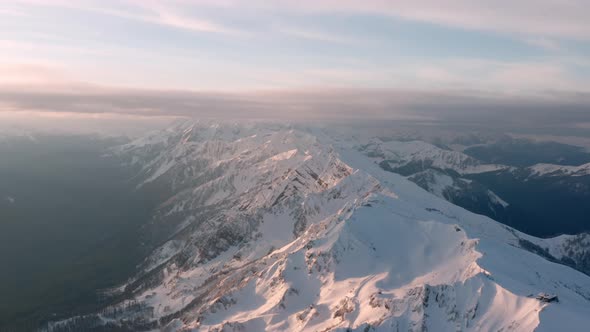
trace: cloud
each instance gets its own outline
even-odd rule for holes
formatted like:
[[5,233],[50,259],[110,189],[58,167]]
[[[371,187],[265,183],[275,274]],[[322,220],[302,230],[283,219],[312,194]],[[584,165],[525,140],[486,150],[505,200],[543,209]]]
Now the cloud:
[[[57,67],[51,65],[36,63],[4,63],[0,62],[0,84],[51,84],[68,81],[68,78],[64,71]],[[0,40],[0,46],[4,45]]]
[[149,131],[163,128],[178,118],[162,116],[151,116],[147,117],[143,116],[120,114],[111,114],[107,113],[99,114],[72,113],[58,112],[45,112],[19,111],[17,112],[0,112],[0,138],[3,136],[17,136],[26,135],[30,132],[73,135],[74,134],[83,134],[94,133],[102,135],[111,135],[118,136],[122,135],[137,136],[144,134]]
[[147,13],[143,15],[136,15],[130,16],[126,13],[117,13],[124,17],[147,22],[191,31],[238,35],[242,35],[244,32],[229,27],[223,24],[207,19],[196,17],[192,15],[183,14],[183,9],[177,2],[176,6],[173,2],[134,1],[133,4]]
[[[167,26],[194,31],[231,34],[242,34],[246,32],[231,27],[210,17],[199,17],[193,13],[205,13],[204,9],[217,8],[227,13],[232,10],[234,15],[245,13],[256,16],[261,20],[279,14],[308,13],[357,15],[362,14],[383,16],[466,29],[496,32],[522,37],[523,41],[530,41],[537,44],[549,45],[549,40],[559,38],[590,41],[590,26],[587,22],[587,14],[590,10],[590,2],[583,0],[558,1],[554,0],[417,0],[325,0],[321,1],[309,0],[278,0],[274,1],[258,0],[172,0],[168,1],[132,0],[105,1],[81,0],[76,2],[61,0],[18,0],[22,3],[46,6],[58,6],[83,10],[90,10],[105,14]],[[325,32],[316,31],[312,33],[303,29],[295,29],[299,34],[319,38],[328,36]]]
[[162,25],[194,31],[205,32],[209,32],[229,34],[240,34],[241,32],[231,29],[210,21],[188,17],[169,12],[158,12],[155,17],[148,17],[142,18],[142,20]]
[[453,58],[441,60],[434,59],[429,62],[419,62],[407,64],[403,67],[410,73],[415,72],[414,81],[427,82],[430,86],[441,85],[464,88],[475,87],[484,90],[511,93],[521,93],[531,95],[541,95],[549,91],[590,91],[586,88],[590,82],[588,77],[578,77],[572,71],[575,60],[562,57],[545,57],[540,59],[523,61],[510,61],[488,60],[469,58]]
[[331,33],[319,30],[314,30],[306,28],[287,26],[279,26],[275,28],[279,33],[293,37],[315,41],[324,42],[347,44],[358,44],[360,41],[357,39],[340,34]]
[[374,1],[376,10],[380,8],[386,13],[403,18],[462,28],[491,31],[521,35],[544,36],[588,40],[590,39],[590,27],[587,23],[586,14],[590,9],[590,4],[584,0],[561,1],[547,0],[522,0],[518,1],[502,0],[491,1],[485,0],[415,0],[411,1],[397,1],[388,6],[386,1]]
[[559,42],[556,41],[551,39],[540,37],[542,38],[532,38],[524,39],[523,41],[528,44],[542,49],[554,52],[561,51],[563,49]]
[[483,125],[528,126],[542,124],[548,126],[572,126],[576,123],[590,122],[590,94],[570,94],[560,93],[548,94],[542,97],[527,97],[468,90],[335,89],[315,90],[256,91],[245,93],[227,93],[106,88],[97,86],[65,87],[61,90],[45,90],[41,87],[1,86],[0,91],[0,112],[45,112],[49,114],[115,114],[127,116],[154,117],[191,117],[211,119],[262,119],[296,121],[374,120],[387,119],[422,121],[448,121],[455,124],[470,123]]
[[244,32],[229,27],[220,23],[207,19],[185,14],[182,7],[182,2],[174,1],[167,2],[151,1],[104,1],[82,0],[74,2],[70,1],[54,0],[50,1],[38,0],[16,0],[26,5],[59,7],[77,10],[89,11],[97,13],[136,21],[181,29],[196,32],[240,35]]
[[519,35],[538,36],[584,40],[590,40],[590,26],[587,22],[587,14],[590,10],[590,2],[583,0],[558,1],[554,0],[449,0],[334,0],[317,1],[313,0],[278,0],[274,1],[256,0],[245,1],[235,0],[214,1],[208,0],[180,1],[181,3],[197,6],[219,6],[226,9],[251,9],[270,12],[296,12],[330,14],[338,13],[355,14],[365,14],[395,17],[410,20],[461,28],[496,32]]
[[[134,26],[119,37],[119,29],[103,29],[101,23],[106,17],[90,20],[91,29],[72,34],[33,24],[33,20],[52,22],[50,15],[56,11],[29,10],[32,20],[17,20],[17,26],[57,35],[49,38],[6,33],[12,40],[0,40],[0,49],[4,49],[3,61],[53,62],[68,72],[54,75],[58,83],[65,79],[110,85],[114,84],[148,88],[172,88],[240,90],[256,88],[347,88],[436,89],[442,86],[455,89],[474,88],[509,93],[518,92],[542,94],[548,91],[590,91],[589,62],[584,56],[585,44],[564,41],[560,38],[585,38],[590,28],[585,17],[587,1],[571,0],[561,3],[548,0],[495,1],[472,0],[354,1],[350,0],[296,1],[171,0],[167,1],[139,0],[19,0],[10,10],[20,12],[32,6],[56,6],[97,13],[184,30],[216,34],[215,38],[200,39],[186,34],[157,33],[144,39],[142,34],[151,33],[156,29]],[[517,36],[527,43],[553,52],[516,48],[506,53],[480,55],[481,59],[450,57],[465,51],[465,42],[456,50],[434,41],[431,49],[426,39],[411,41],[408,52],[395,50],[396,38],[403,39],[412,35],[391,36],[383,34],[381,22],[361,31],[341,26],[348,18],[354,16],[353,25],[366,21],[357,18],[367,15],[376,15],[478,30],[502,32]],[[37,78],[29,69],[21,77],[16,70],[0,65],[0,83],[51,83],[51,75],[42,67]],[[217,35],[251,35],[257,38],[216,40]],[[568,58],[561,50],[561,45],[568,45],[577,57]],[[292,39],[312,40],[318,43],[302,43]],[[514,42],[503,40],[505,47],[514,47]],[[491,41],[482,35],[482,44]],[[339,16],[327,18],[318,14]],[[252,31],[242,31],[237,25]]]
[[1,16],[14,17],[26,17],[27,15],[25,12],[18,10],[10,8],[0,8],[0,18]]

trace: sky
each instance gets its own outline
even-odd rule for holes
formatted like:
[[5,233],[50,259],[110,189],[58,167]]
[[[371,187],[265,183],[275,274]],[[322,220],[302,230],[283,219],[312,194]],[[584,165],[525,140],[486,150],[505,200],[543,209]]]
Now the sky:
[[312,0],[161,0],[5,0],[0,3],[0,112],[30,114],[46,111],[46,116],[63,116],[57,113],[135,115],[139,116],[212,115],[224,113],[247,117],[296,114],[312,117],[376,118],[393,114],[407,118],[430,118],[440,104],[445,111],[477,112],[481,109],[495,112],[541,108],[543,116],[552,109],[570,110],[577,115],[588,113],[590,94],[590,2],[586,0]]

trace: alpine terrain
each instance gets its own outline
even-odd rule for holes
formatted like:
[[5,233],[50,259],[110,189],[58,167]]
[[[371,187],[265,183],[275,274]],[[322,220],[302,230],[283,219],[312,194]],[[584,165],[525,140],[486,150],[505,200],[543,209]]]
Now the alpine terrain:
[[[534,237],[452,203],[453,196],[475,186],[473,175],[491,172],[515,172],[514,167],[481,162],[461,152],[442,149],[422,141],[405,142],[353,137],[324,130],[267,123],[222,123],[187,121],[111,149],[111,153],[136,171],[136,191],[158,191],[162,197],[154,214],[138,235],[145,245],[154,248],[131,279],[119,287],[103,292],[107,300],[103,310],[48,323],[47,331],[111,330],[116,331],[563,331],[587,331],[590,324],[590,277],[586,264],[590,258],[590,238],[583,234],[543,239]],[[565,167],[538,165],[529,168],[531,176],[588,175],[588,167]],[[477,191],[493,203],[490,208],[500,214],[509,204],[487,187]]]

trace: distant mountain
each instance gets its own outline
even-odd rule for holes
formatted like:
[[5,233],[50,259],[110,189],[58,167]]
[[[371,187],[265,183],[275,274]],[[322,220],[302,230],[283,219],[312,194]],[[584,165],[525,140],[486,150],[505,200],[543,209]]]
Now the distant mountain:
[[[526,235],[484,216],[474,214],[418,187],[412,180],[447,200],[448,188],[473,188],[465,175],[510,171],[509,167],[482,163],[460,153],[435,148],[422,142],[362,142],[281,125],[214,123],[189,121],[116,148],[112,151],[137,170],[137,190],[162,190],[162,202],[141,235],[161,243],[139,267],[136,277],[108,294],[114,302],[99,312],[50,323],[48,330],[279,331],[556,331],[585,331],[590,321],[590,277],[560,263],[565,259],[587,257],[588,241],[584,238],[541,239]],[[499,207],[509,204],[493,192],[486,192],[487,198]],[[535,296],[540,293],[556,294],[560,302],[549,303]]]
[[[548,164],[535,164],[525,167],[512,165],[488,164],[464,153],[420,141],[397,141],[389,139],[365,137],[350,143],[360,151],[380,165],[382,169],[403,175],[423,188],[440,197],[476,213],[482,214],[530,234],[547,237],[565,233],[574,234],[590,231],[590,220],[586,217],[590,212],[590,207],[587,203],[590,199],[590,164],[575,166]],[[525,143],[513,144],[521,148]],[[584,159],[583,155],[576,157]]]
[[590,163],[589,163],[578,166],[569,166],[549,164],[537,164],[532,166],[527,169],[531,172],[531,176],[535,177],[552,176],[550,177],[565,176],[574,176],[572,177],[589,176],[590,174]]
[[357,149],[376,162],[384,170],[403,175],[421,187],[436,195],[473,212],[483,214],[500,221],[504,221],[508,214],[507,209],[509,204],[487,187],[469,178],[469,175],[507,170],[511,168],[504,165],[486,164],[461,152],[448,149],[444,149],[422,141],[394,141],[378,139],[371,139],[369,143],[358,142]]
[[461,152],[444,149],[422,141],[382,141],[379,139],[373,139],[365,144],[361,144],[358,149],[363,152],[369,157],[378,159],[383,168],[393,170],[397,173],[404,175],[414,174],[418,171],[423,171],[429,169],[436,169],[461,175],[487,172],[507,169],[507,166],[494,164],[486,164]]

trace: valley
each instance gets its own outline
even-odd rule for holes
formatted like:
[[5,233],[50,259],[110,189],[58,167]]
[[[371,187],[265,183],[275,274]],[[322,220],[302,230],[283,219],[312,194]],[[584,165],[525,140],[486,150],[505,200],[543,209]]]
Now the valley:
[[39,136],[34,140],[24,137],[0,143],[0,197],[11,197],[0,202],[0,262],[4,272],[0,274],[0,329],[30,329],[49,319],[94,310],[104,305],[98,290],[115,286],[124,281],[135,272],[135,266],[147,253],[147,247],[138,236],[139,228],[150,218],[154,203],[148,194],[136,191],[132,179],[133,171],[120,166],[122,161],[104,156],[110,147],[121,142],[82,136]]

